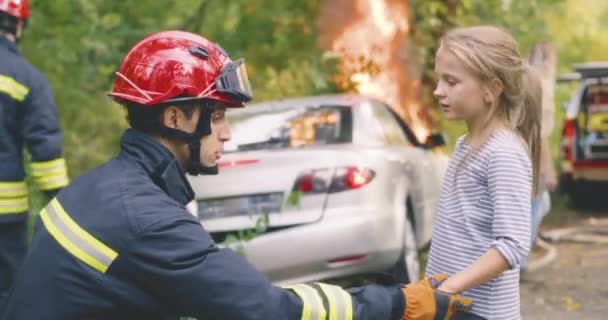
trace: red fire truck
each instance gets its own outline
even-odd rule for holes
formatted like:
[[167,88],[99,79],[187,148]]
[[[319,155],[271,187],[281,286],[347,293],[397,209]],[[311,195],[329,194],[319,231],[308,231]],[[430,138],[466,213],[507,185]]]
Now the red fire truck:
[[561,152],[561,185],[570,196],[575,207],[585,207],[599,198],[608,196],[608,62],[591,62],[574,65],[575,74],[560,78],[561,81],[579,80],[578,88],[565,107],[566,115],[563,126]]

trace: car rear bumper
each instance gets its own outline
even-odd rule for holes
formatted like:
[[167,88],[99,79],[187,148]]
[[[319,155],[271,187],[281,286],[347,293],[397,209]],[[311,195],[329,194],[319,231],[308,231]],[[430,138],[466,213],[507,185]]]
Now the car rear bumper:
[[595,160],[586,160],[582,161],[576,161],[567,165],[563,174],[563,182],[568,183],[574,183],[578,181],[589,182],[608,182],[608,161],[604,160],[603,161]]
[[268,276],[271,281],[281,284],[312,281],[361,273],[385,270],[394,264],[399,258],[403,241],[402,231],[404,226],[398,226],[392,209],[387,207],[349,207],[336,209],[327,209],[319,222],[296,226],[262,235],[243,245],[242,249],[247,259],[254,267]]

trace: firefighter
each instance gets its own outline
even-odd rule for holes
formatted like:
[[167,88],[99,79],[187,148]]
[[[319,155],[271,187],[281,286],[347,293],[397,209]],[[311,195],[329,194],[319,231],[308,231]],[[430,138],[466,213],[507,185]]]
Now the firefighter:
[[57,113],[50,86],[44,76],[39,72],[21,56],[16,45],[30,16],[30,9],[26,0],[0,0],[0,306],[14,278],[17,270],[26,252],[27,234],[28,190],[25,180],[23,150],[24,144],[31,155],[31,175],[38,188],[51,197],[68,183],[65,161],[62,157],[61,134]]
[[117,72],[111,96],[126,107],[130,126],[121,137],[121,151],[116,158],[76,179],[43,209],[32,246],[4,312],[3,319],[17,320],[34,319],[63,320],[82,319],[172,319],[179,317],[202,319],[449,319],[470,304],[469,300],[456,296],[444,294],[433,289],[445,277],[439,276],[406,286],[383,286],[373,285],[347,290],[323,283],[299,284],[281,288],[273,286],[241,257],[229,249],[219,249],[197,219],[184,208],[195,196],[184,174],[216,174],[223,143],[231,138],[225,114],[227,108],[241,107],[253,98],[243,59],[232,60],[222,48],[201,36],[181,31],[165,31],[145,37],[127,53]]

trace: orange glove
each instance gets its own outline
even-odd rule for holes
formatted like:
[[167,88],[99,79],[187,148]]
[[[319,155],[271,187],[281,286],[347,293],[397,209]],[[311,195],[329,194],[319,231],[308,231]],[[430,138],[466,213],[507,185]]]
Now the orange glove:
[[425,279],[415,283],[406,285],[402,289],[405,299],[405,311],[402,320],[447,320],[452,319],[457,313],[469,310],[472,300],[461,296],[444,293],[433,289],[448,277],[445,275],[436,275]]
[[421,284],[429,286],[431,288],[435,289],[439,287],[441,283],[447,279],[449,277],[445,274],[438,274],[427,277],[426,277],[418,282],[417,283],[417,284]]

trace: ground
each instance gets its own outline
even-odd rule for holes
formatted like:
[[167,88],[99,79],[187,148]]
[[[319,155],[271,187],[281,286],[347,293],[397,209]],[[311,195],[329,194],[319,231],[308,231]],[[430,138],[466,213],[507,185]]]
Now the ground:
[[522,315],[524,319],[547,320],[577,319],[581,320],[608,319],[608,277],[606,273],[608,264],[608,244],[597,245],[574,243],[561,243],[555,245],[558,251],[558,255],[555,261],[546,267],[529,274],[524,275],[521,287]]
[[[521,295],[522,315],[524,319],[545,320],[555,320],[570,319],[585,320],[608,319],[608,276],[606,272],[608,265],[608,244],[595,244],[564,241],[551,243],[557,250],[557,258],[550,264],[533,272],[523,275],[521,287]],[[608,209],[594,212],[568,211],[556,218],[550,216],[543,224],[543,231],[553,230],[557,228],[585,225],[589,224],[590,219],[599,219],[605,222],[608,218]],[[608,226],[602,228],[602,234],[608,234]]]

